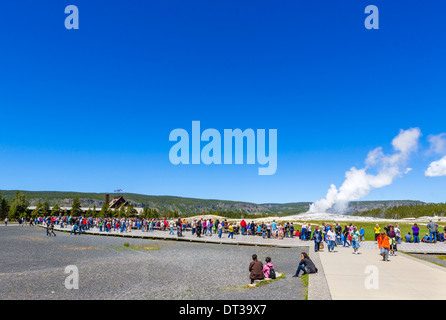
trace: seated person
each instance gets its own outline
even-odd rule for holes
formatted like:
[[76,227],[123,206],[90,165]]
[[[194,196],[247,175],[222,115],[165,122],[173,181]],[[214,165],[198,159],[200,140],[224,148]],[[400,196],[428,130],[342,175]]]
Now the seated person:
[[430,238],[428,233],[426,233],[426,235],[422,238],[421,242],[430,242]]
[[[270,257],[266,257],[265,260],[266,264],[263,266],[263,270],[264,276],[266,278],[276,279],[274,267],[271,261],[271,259]],[[272,274],[271,271],[271,270],[273,270]]]
[[445,240],[444,233],[439,233],[439,237],[438,238],[440,242],[444,242]]
[[300,270],[301,271],[303,271],[303,275],[307,274],[308,273],[317,273],[318,271],[317,267],[314,264],[306,252],[302,252],[301,255],[301,260],[299,263],[298,269],[296,271],[295,275],[292,277],[299,277]]
[[252,261],[249,266],[250,275],[251,283],[252,285],[254,282],[254,280],[263,280],[264,278],[263,268],[263,264],[262,262],[257,260],[257,256],[255,253],[252,257]]
[[412,237],[409,231],[407,235],[406,233],[405,240],[405,242],[410,243],[412,243]]

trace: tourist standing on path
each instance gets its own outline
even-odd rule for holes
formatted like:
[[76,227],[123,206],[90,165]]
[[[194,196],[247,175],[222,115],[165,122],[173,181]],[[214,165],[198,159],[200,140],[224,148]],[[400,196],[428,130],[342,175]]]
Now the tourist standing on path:
[[292,276],[295,277],[299,277],[299,275],[300,271],[304,271],[303,272],[302,276],[308,273],[317,273],[318,271],[317,267],[314,264],[306,252],[302,252],[301,255],[301,261],[300,261],[297,269],[295,275]]
[[201,220],[198,220],[197,222],[196,229],[196,233],[198,238],[201,238],[202,223]]
[[271,238],[271,231],[272,225],[268,222],[266,223],[267,237],[268,239]]
[[223,223],[221,223],[223,222],[219,223],[218,228],[218,237],[221,239],[223,231]]
[[349,231],[348,226],[345,226],[344,230],[343,231],[344,240],[343,243],[343,247],[346,247],[346,243],[348,248],[349,246],[350,248],[350,243],[348,241]]
[[194,219],[191,224],[191,233],[192,237],[194,235],[196,231],[196,227],[197,223],[196,219]]
[[360,231],[360,237],[361,241],[365,241],[365,231],[363,227],[361,226],[359,233]]
[[322,234],[318,227],[315,227],[315,230],[313,234],[312,240],[314,240],[314,248],[315,252],[318,252],[320,247],[320,243],[322,242]]
[[207,234],[208,236],[212,236],[212,232],[211,230],[212,226],[212,222],[210,218],[207,223]]
[[180,218],[179,217],[177,223],[176,221],[177,235],[178,237],[182,237],[182,222]]
[[252,261],[249,266],[250,276],[251,284],[253,284],[255,280],[262,280],[264,279],[263,266],[262,262],[257,260],[257,256],[255,253],[252,257]]
[[306,225],[304,222],[301,227],[301,240],[305,241],[306,239]]
[[279,225],[277,229],[278,229],[278,239],[283,239],[283,233],[284,235],[283,226],[281,225]]
[[336,240],[336,234],[333,230],[333,226],[332,228],[331,226],[327,232],[328,248],[328,252],[333,252]]
[[169,230],[169,235],[174,235],[174,223],[172,217],[169,222],[169,226],[170,232]]
[[389,239],[390,247],[390,255],[396,255],[395,252],[397,248],[396,233],[394,227],[395,226],[390,226],[390,228],[387,232],[387,235]]
[[414,226],[412,228],[413,237],[413,241],[414,243],[418,243],[420,242],[419,235],[419,228],[417,224],[418,223],[414,223]]
[[8,222],[8,218],[6,217],[4,220],[5,226],[7,226]]
[[400,227],[399,226],[397,222],[394,229],[396,236],[396,240],[397,244],[401,244],[401,236],[402,236]]
[[429,232],[429,236],[431,240],[431,243],[436,243],[437,239],[436,233],[438,226],[438,224],[434,223],[431,218],[426,226],[428,228]]
[[264,238],[266,238],[266,233],[267,229],[266,228],[266,224],[262,223],[261,228],[262,234],[262,238],[266,239]]
[[381,230],[381,229],[377,223],[374,229],[375,238],[375,242],[378,243],[378,236],[380,236]]
[[340,223],[336,222],[335,230],[336,236],[337,245],[341,245],[341,239],[342,227],[338,224]]
[[120,221],[120,231],[121,233],[125,232],[125,222],[122,218]]
[[242,221],[240,222],[241,232],[244,237],[246,229],[247,226],[246,222],[242,217]]
[[353,252],[354,254],[358,254],[360,239],[360,233],[355,226],[354,228],[353,226],[353,231],[351,232],[352,242],[352,247],[354,251]]
[[228,238],[230,237],[232,240],[233,238],[234,229],[232,223],[230,223],[228,229],[229,235],[228,233]]
[[381,232],[380,237],[380,245],[382,249],[382,253],[381,254],[383,257],[383,261],[389,261],[389,255],[390,245],[389,238],[385,232]]
[[275,236],[277,227],[277,224],[274,219],[273,222],[271,224],[271,228],[273,237]]

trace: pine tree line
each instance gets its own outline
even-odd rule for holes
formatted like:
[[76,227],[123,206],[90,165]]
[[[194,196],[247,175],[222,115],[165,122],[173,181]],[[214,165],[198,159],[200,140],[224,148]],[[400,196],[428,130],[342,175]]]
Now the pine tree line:
[[424,216],[446,216],[446,203],[438,203],[436,204],[424,204],[406,205],[378,208],[370,210],[364,211],[356,211],[353,215],[360,216],[367,216],[379,218],[392,219],[416,218]]

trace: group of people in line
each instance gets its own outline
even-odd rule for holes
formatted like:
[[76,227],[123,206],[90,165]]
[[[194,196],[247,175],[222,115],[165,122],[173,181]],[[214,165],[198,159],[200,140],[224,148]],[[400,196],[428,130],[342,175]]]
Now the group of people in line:
[[[412,227],[412,235],[410,231],[404,236],[404,241],[407,243],[436,243],[437,241],[444,242],[445,240],[446,226],[444,226],[443,233],[439,231],[439,225],[433,222],[431,218],[426,226],[428,231],[420,240],[420,235],[421,229],[416,222]],[[392,239],[393,237],[396,243],[401,244],[402,240],[401,230],[397,222],[394,227],[390,224],[384,228],[385,232]],[[375,237],[375,241],[378,242],[377,240],[381,233],[381,229],[377,223],[374,229]]]
[[[305,221],[299,227],[291,222],[277,223],[276,221],[255,223],[254,221],[248,222],[242,219],[240,223],[227,222],[226,218],[222,221],[210,219],[196,218],[190,221],[180,218],[176,219],[116,218],[98,218],[88,217],[55,216],[51,217],[37,217],[28,221],[24,217],[19,220],[20,224],[52,225],[53,235],[55,225],[64,228],[71,227],[71,234],[79,235],[95,227],[100,232],[116,232],[125,233],[130,232],[134,229],[149,232],[156,230],[169,231],[169,234],[174,235],[176,230],[177,236],[182,237],[183,231],[190,230],[192,235],[198,237],[215,235],[221,239],[225,233],[225,237],[234,239],[235,235],[250,236],[260,236],[264,238],[274,238],[278,239],[291,238],[297,238],[303,241],[314,241],[314,251],[318,251],[326,245],[329,252],[334,252],[334,246],[353,247],[353,254],[358,254],[360,242],[365,240],[365,231],[362,226],[358,228],[351,223],[343,227],[337,222],[331,224],[323,222],[320,226],[313,226]],[[412,228],[412,235],[409,231],[403,238],[398,223],[383,228],[389,238],[391,248],[395,248],[404,241],[408,243],[418,243],[423,242],[432,243],[445,241],[446,225],[443,232],[439,232],[439,225],[430,220],[426,227],[428,231],[422,238],[420,235],[421,229],[415,222]],[[374,229],[375,241],[378,245],[378,238],[381,234],[381,228],[377,223]],[[4,224],[7,225],[7,219]]]

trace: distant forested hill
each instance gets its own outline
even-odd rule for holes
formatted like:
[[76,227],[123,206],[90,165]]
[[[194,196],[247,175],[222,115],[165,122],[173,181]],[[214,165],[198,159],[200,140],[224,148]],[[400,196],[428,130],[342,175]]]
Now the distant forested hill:
[[[311,202],[275,203],[268,203],[258,204],[247,202],[233,201],[213,199],[204,199],[170,196],[158,196],[129,193],[122,193],[125,199],[133,203],[135,207],[145,207],[158,209],[161,214],[171,211],[177,211],[182,214],[187,215],[221,212],[234,212],[259,215],[273,215],[282,216],[300,213],[308,211]],[[56,191],[21,191],[27,196],[31,206],[35,205],[39,200],[43,202],[47,200],[51,206],[57,204],[60,206],[71,206],[73,199],[77,197],[81,202],[81,206],[86,208],[95,206],[100,209],[105,201],[105,193],[60,192]],[[377,215],[382,213],[384,209],[403,206],[419,206],[426,205],[423,201],[399,200],[397,201],[354,201],[349,204],[349,214],[353,213],[359,215]],[[17,190],[1,190],[2,195],[11,203]],[[117,194],[111,193],[110,192],[110,200]]]
[[[309,207],[310,202],[283,204],[258,204],[247,202],[243,202],[212,199],[204,199],[169,196],[157,196],[129,193],[120,193],[124,198],[134,204],[135,207],[146,207],[158,209],[160,213],[166,213],[169,211],[177,211],[185,215],[208,213],[220,211],[229,212],[239,212],[251,214],[266,215],[275,215],[294,214],[307,211]],[[30,206],[36,205],[39,200],[42,202],[47,200],[51,206],[57,204],[60,206],[70,206],[74,198],[79,198],[81,202],[81,207],[91,207],[95,206],[99,208],[104,204],[106,193],[91,193],[69,192],[45,191],[20,191],[25,194],[30,202]],[[17,190],[2,190],[3,197],[11,203]],[[110,193],[110,200],[117,194]]]

